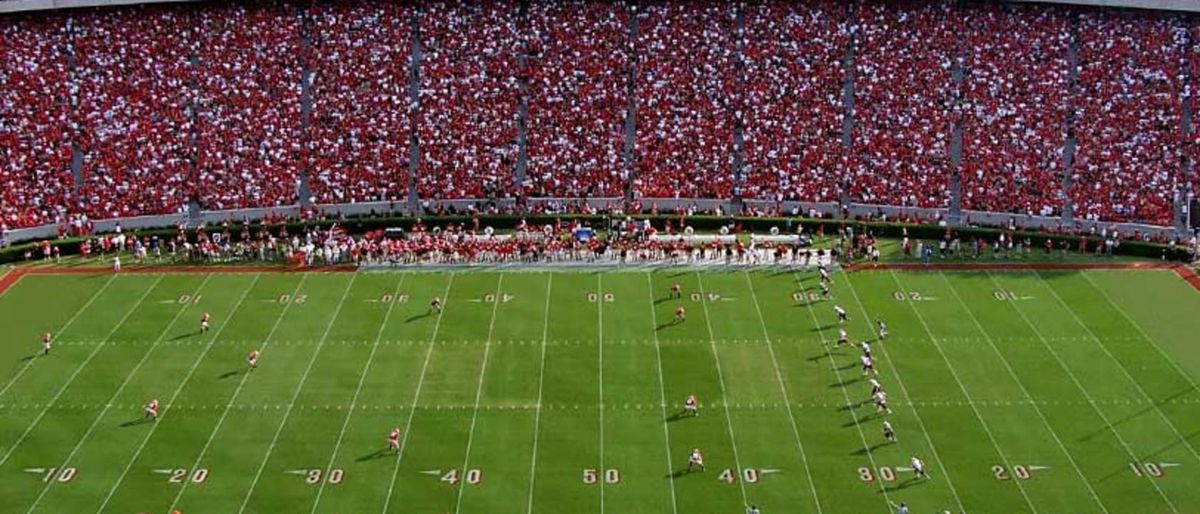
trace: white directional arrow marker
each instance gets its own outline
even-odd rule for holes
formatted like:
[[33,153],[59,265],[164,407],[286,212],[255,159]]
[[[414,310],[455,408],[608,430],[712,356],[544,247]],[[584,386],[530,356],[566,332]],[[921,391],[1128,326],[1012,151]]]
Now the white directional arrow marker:
[[442,474],[442,470],[421,470],[423,471],[419,471],[419,473],[427,475],[437,476],[441,476]]
[[45,472],[47,470],[44,468],[27,468],[23,470],[23,471],[27,473],[33,473],[40,474]]
[[1035,471],[1049,469],[1051,469],[1047,466],[1031,465],[1026,467],[1028,470]]
[[1179,463],[1160,463],[1159,466],[1164,468],[1169,467],[1177,467],[1182,465]]
[[289,470],[284,472],[288,474],[300,475],[304,475],[308,474],[309,470],[297,469],[299,470]]
[[174,472],[174,469],[154,469],[150,472],[157,474],[170,474]]
[[777,469],[762,469],[761,468],[760,473],[764,475],[780,473],[783,470]]

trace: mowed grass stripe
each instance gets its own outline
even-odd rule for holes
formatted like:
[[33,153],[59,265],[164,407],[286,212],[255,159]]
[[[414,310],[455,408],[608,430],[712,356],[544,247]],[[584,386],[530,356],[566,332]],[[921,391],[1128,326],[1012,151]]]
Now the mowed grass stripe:
[[[613,273],[603,275],[596,300],[603,315],[600,320],[602,333],[603,363],[601,369],[604,402],[602,466],[586,466],[596,472],[594,487],[604,487],[605,512],[645,512],[666,513],[675,512],[666,440],[667,414],[659,382],[656,349],[652,344],[634,344],[630,341],[646,341],[653,343],[654,321],[652,313],[653,295],[645,273]],[[572,478],[579,482],[584,482],[581,467]],[[576,301],[585,304],[585,297]]]
[[[124,377],[106,398],[100,402],[105,406],[84,426],[88,427],[76,439],[75,443],[65,457],[55,463],[61,468],[75,467],[73,460],[85,443],[89,441],[96,428],[111,410],[114,404],[118,404],[122,394],[151,357],[172,328],[179,320],[187,308],[174,305],[174,312],[163,316],[167,321],[164,325],[158,320],[146,320],[145,326],[140,328],[147,330],[153,325],[155,332],[149,332],[154,342],[127,372],[106,374],[105,378]],[[41,502],[56,481],[46,481],[25,511],[29,513],[36,511]],[[185,291],[189,294],[197,294],[210,279],[212,275],[194,276],[197,280],[187,285]],[[136,317],[130,317],[129,323],[136,325],[140,320]],[[119,368],[129,360],[115,359]],[[103,366],[106,361],[100,360],[92,363]],[[94,488],[95,481],[87,481],[88,486]],[[131,426],[127,423],[120,426]],[[161,285],[161,278],[157,285]],[[111,353],[103,357],[110,357]]]
[[[21,296],[13,300],[12,295],[0,298],[0,326],[6,327],[6,332],[12,341],[28,342],[28,346],[20,344],[15,344],[0,346],[0,358],[6,361],[13,355],[28,352],[25,357],[13,360],[20,363],[16,372],[10,372],[0,376],[10,376],[0,388],[0,401],[5,401],[5,395],[37,361],[38,356],[44,355],[44,349],[35,345],[40,339],[37,332],[39,328],[51,334],[52,340],[71,328],[72,324],[107,290],[117,275],[106,275],[99,287],[95,287],[96,281],[86,276],[53,281],[53,285],[41,288],[21,288]],[[65,295],[71,300],[65,305],[57,295]],[[88,298],[82,305],[74,305],[80,298]],[[25,294],[26,290],[36,294]],[[66,316],[65,322],[58,320]]]
[[[69,465],[88,470],[88,474],[69,487],[53,482],[48,483],[42,507],[49,512],[84,512],[101,508],[116,483],[132,463],[134,456],[158,428],[158,422],[147,423],[140,407],[153,398],[160,401],[160,421],[172,415],[174,404],[189,378],[213,346],[209,345],[178,345],[174,343],[195,339],[211,341],[225,324],[224,320],[236,307],[249,288],[244,279],[213,275],[192,275],[185,277],[163,277],[163,281],[183,292],[176,295],[202,299],[199,303],[175,301],[177,312],[171,315],[169,324],[150,345],[142,350],[142,361],[130,374],[122,388],[111,397],[111,403],[120,407],[102,409],[90,428],[94,432],[78,442],[77,456],[68,459]],[[215,330],[207,334],[200,334],[199,321],[205,311],[216,315]]]
[[1128,507],[1130,503],[1139,508],[1143,505],[1154,510],[1178,512],[1179,506],[1196,501],[1196,488],[1165,480],[1157,480],[1147,475],[1138,477],[1131,466],[1147,459],[1190,459],[1191,455],[1184,451],[1176,453],[1165,451],[1163,445],[1174,438],[1158,417],[1144,416],[1150,411],[1143,406],[1113,402],[1096,403],[1095,398],[1135,398],[1130,385],[1121,383],[1111,361],[1092,345],[1054,345],[1047,338],[1079,333],[1080,327],[1070,322],[1061,304],[1054,299],[1048,285],[1035,274],[1007,275],[996,274],[996,282],[1022,300],[1015,301],[1014,306],[1076,387],[1074,394],[1086,400],[1100,420],[1080,437],[1086,441],[1111,433],[1127,456],[1123,467],[1110,467],[1101,480],[1114,481],[1125,477],[1143,481],[1160,497],[1156,500],[1146,495],[1132,496],[1120,501]]
[[[536,410],[526,407],[537,403],[539,361],[541,354],[540,340],[548,333],[546,295],[551,279],[549,272],[528,274],[504,274],[493,317],[488,328],[488,340],[492,342],[486,370],[481,376],[480,405],[475,409],[479,414],[464,470],[479,469],[482,475],[482,481],[474,485],[466,477],[458,484],[460,495],[456,509],[461,512],[522,512],[527,511]],[[511,341],[504,345],[496,341]]]
[[[482,339],[492,318],[499,278],[495,273],[463,273],[455,276],[453,288],[445,301],[446,306],[431,350],[417,409],[414,415],[388,504],[388,512],[452,512],[457,498],[457,487],[465,473],[459,469],[466,459],[466,445],[476,396],[486,345],[482,344],[465,344],[461,341]],[[441,476],[456,470],[454,483],[440,481]],[[453,410],[440,410],[443,405],[468,406]]]
[[[766,272],[750,274],[755,293],[767,314],[762,322],[768,333],[776,338],[774,349],[778,355],[782,378],[790,393],[791,405],[802,440],[817,443],[805,445],[813,467],[812,483],[827,500],[822,506],[825,512],[869,512],[890,511],[884,481],[862,482],[857,469],[878,470],[874,455],[887,445],[879,434],[878,427],[859,419],[858,401],[850,399],[866,397],[865,381],[856,374],[853,350],[834,350],[835,333],[829,334],[827,342],[825,332],[838,330],[836,326],[823,331],[814,309],[818,306],[826,307],[828,302],[809,300],[801,274]],[[815,341],[782,342],[779,335],[814,334]],[[777,479],[793,483],[797,478],[784,475]],[[873,415],[864,411],[864,418]]]
[[[1111,476],[1112,472],[1125,466],[1131,458],[1118,434],[1109,430],[1096,431],[1106,426],[1102,414],[1090,404],[1068,374],[1049,344],[1037,340],[1031,343],[998,342],[993,346],[1036,402],[1057,402],[1053,407],[1039,409],[1046,423],[1054,433],[1107,508],[1118,506],[1134,498],[1134,503],[1165,510],[1169,508],[1152,483],[1131,476]],[[1004,292],[1023,290],[1012,286],[1010,274],[980,275],[947,274],[946,278],[971,309],[981,325],[995,338],[1004,336],[1037,339],[1037,331],[1021,310],[1019,301],[1009,300]],[[1043,480],[1045,473],[1033,475],[1033,480]],[[1046,474],[1058,474],[1059,470],[1051,469]],[[1068,404],[1062,403],[1064,399],[1076,400]],[[1027,290],[1018,295],[1028,295]]]
[[[318,335],[318,346],[300,375],[301,380],[288,395],[291,400],[274,430],[275,434],[255,473],[256,480],[251,482],[239,511],[262,512],[270,510],[306,511],[312,508],[322,483],[345,480],[326,466],[346,417],[355,404],[354,394],[372,359],[374,343],[390,312],[387,304],[378,303],[381,298],[394,292],[405,276],[397,274],[372,277],[356,274],[341,291],[341,296],[324,306],[324,310],[332,310],[332,316]],[[324,412],[296,408],[292,402],[301,405],[332,406]],[[353,341],[347,344],[329,344],[333,340]],[[288,473],[302,469],[306,474]]]
[[[872,340],[878,357],[873,364],[880,373],[883,388],[899,392],[904,404],[902,409],[898,403],[891,416],[893,427],[897,433],[898,444],[874,444],[878,466],[864,477],[863,469],[859,469],[859,479],[869,478],[876,480],[900,502],[917,509],[964,511],[963,500],[954,481],[960,478],[948,468],[918,407],[929,402],[918,404],[901,374],[900,362],[904,354],[891,352],[890,347],[925,340],[924,338],[897,336],[893,320],[873,311],[869,313],[863,299],[854,285],[853,275],[841,275],[831,287],[832,299],[824,308],[832,309],[831,303],[842,304],[849,314],[848,328],[851,341]],[[943,471],[932,476],[933,480],[921,482],[906,472],[896,473],[900,469],[908,466],[912,456],[931,456],[926,465],[934,464]],[[855,406],[873,413],[867,415],[878,418],[870,396],[869,383],[857,378],[863,400]],[[848,354],[845,369],[861,368],[856,358],[860,353],[857,348],[835,352]],[[889,325],[891,332],[886,341],[879,341],[877,334],[878,321],[884,321]],[[919,483],[922,488],[919,494],[909,489]],[[836,324],[829,324],[827,329],[836,330]],[[829,311],[827,319],[834,319],[834,314]],[[934,396],[934,406],[942,396]],[[925,378],[922,370],[916,379]]]
[[1195,384],[1200,382],[1200,352],[1197,352],[1193,335],[1200,332],[1200,316],[1195,316],[1195,312],[1200,312],[1200,293],[1177,275],[1174,271],[1140,272],[1120,273],[1088,273],[1084,276],[1118,309],[1126,315],[1144,337],[1151,341]]
[[[232,397],[221,411],[199,456],[191,468],[209,470],[209,476],[203,484],[187,482],[181,485],[170,507],[181,511],[236,512],[240,509],[263,461],[267,457],[286,412],[293,407],[292,401],[306,370],[320,350],[320,344],[289,346],[274,343],[284,340],[319,340],[334,320],[334,311],[354,276],[343,274],[306,274],[284,288],[258,301],[265,304],[281,304],[263,341],[258,368],[251,372],[246,369],[244,352],[223,376],[223,380],[237,380]],[[268,404],[281,405],[278,409],[252,409],[248,407]],[[237,411],[237,415],[229,420],[229,413]]]
[[[218,348],[199,363],[196,373],[179,395],[175,405],[204,406],[175,412],[160,420],[145,449],[135,462],[123,484],[113,493],[106,510],[112,512],[165,511],[193,481],[189,479],[172,481],[173,475],[157,473],[162,470],[182,470],[191,477],[204,467],[201,463],[216,432],[223,424],[247,377],[245,358],[251,349],[262,348],[265,356],[268,349],[263,344],[268,342],[288,306],[277,301],[280,291],[292,292],[303,283],[305,275],[264,274],[251,285],[241,306],[229,315],[229,320],[213,319],[217,323],[228,323],[212,344]],[[256,344],[222,345],[225,341],[242,338],[256,339]],[[229,280],[247,282],[254,280],[252,276],[240,275]]]
[[[939,349],[947,366],[952,366],[965,395],[973,402],[995,401],[1021,394],[1023,387],[1018,378],[997,366],[997,356],[1003,361],[1003,357],[993,351],[990,336],[977,322],[973,314],[941,273],[891,274],[899,290],[907,296],[905,301],[926,323],[933,346]],[[1001,411],[974,404],[972,409],[988,427],[997,450],[1004,459],[992,466],[1001,466],[999,474],[1020,486],[1038,509],[1050,511],[1098,512],[1102,508],[1086,484],[1073,469],[1070,458],[1055,441],[1057,437],[1047,425],[1039,424],[1040,412],[1035,405],[1026,404]],[[940,338],[979,337],[982,342],[976,345],[957,345],[945,343]],[[1024,469],[1050,467],[1049,471],[1036,471],[1037,479],[1026,480],[1013,476],[1021,472],[1018,465]]]
[[[803,447],[797,439],[797,429],[790,409],[761,409],[764,404],[789,404],[775,361],[772,343],[768,337],[763,344],[733,345],[710,345],[719,362],[726,400],[733,406],[750,406],[750,410],[736,409],[730,412],[731,430],[737,438],[740,466],[733,472],[738,475],[737,482],[746,488],[747,503],[756,505],[768,511],[803,506],[804,510],[821,508],[818,500],[814,497]],[[765,328],[759,314],[754,293],[743,273],[705,274],[699,276],[701,303],[711,323],[713,339],[739,339],[764,338]],[[772,444],[750,443],[771,439]]]
[[[385,507],[393,478],[402,459],[411,420],[415,413],[414,407],[421,386],[426,358],[433,348],[433,344],[385,345],[379,347],[370,367],[362,378],[362,394],[358,407],[348,414],[346,430],[341,449],[325,470],[324,479],[316,485],[304,484],[310,488],[324,486],[324,492],[314,510],[318,512],[381,512]],[[429,311],[428,302],[435,296],[445,299],[454,276],[416,273],[406,275],[393,299],[392,314],[380,328],[382,339],[430,340],[435,334],[440,316]],[[401,453],[393,453],[386,447],[386,435],[394,427],[401,428]],[[368,300],[364,302],[369,308],[386,309],[386,303]],[[339,469],[345,478],[336,484],[328,478]],[[386,410],[377,407],[381,404],[393,407]],[[311,440],[300,443],[314,446]]]
[[[724,396],[712,342],[714,337],[710,332],[702,303],[692,300],[691,293],[703,296],[697,274],[684,271],[653,273],[653,290],[662,302],[655,304],[658,334],[661,344],[664,385],[670,408],[675,414],[669,418],[671,437],[671,453],[679,511],[737,511],[745,508],[747,498],[742,489],[743,485],[739,479],[730,484],[717,479],[723,470],[730,469],[732,474],[738,473],[738,461],[735,457],[734,442],[730,436],[730,423],[725,412]],[[692,448],[701,449],[708,471],[688,473],[687,460]],[[683,401],[690,394],[694,394],[700,406],[700,416],[687,418],[681,414]],[[664,299],[673,283],[679,283],[683,290],[683,299]],[[674,310],[682,306],[688,310],[687,321],[674,323]],[[670,341],[703,342],[707,345],[670,345]]]
[[[897,286],[890,274],[866,272],[844,274],[845,287],[835,286],[839,301],[852,302],[848,311],[858,313],[861,318],[852,321],[861,333],[872,334],[876,321],[882,320],[888,325],[891,335],[888,341],[875,345],[881,373],[889,369],[904,398],[910,401],[919,398],[934,402],[948,402],[970,405],[936,347],[931,344],[900,342],[903,337],[929,338],[922,322],[904,301],[896,301]],[[949,483],[954,505],[933,505],[938,509],[946,510],[961,505],[960,510],[971,511],[989,506],[1007,511],[1027,511],[1028,506],[1022,491],[1010,481],[998,482],[991,478],[991,466],[1004,462],[972,409],[931,410],[927,407],[913,406],[915,426],[896,426],[898,435],[914,429],[923,432],[928,447],[920,455],[935,476],[944,474]],[[906,467],[912,455],[897,455],[900,461],[891,466]],[[911,475],[905,472],[906,478],[894,486],[899,490],[912,483]],[[964,418],[954,418],[963,414],[970,414]]]

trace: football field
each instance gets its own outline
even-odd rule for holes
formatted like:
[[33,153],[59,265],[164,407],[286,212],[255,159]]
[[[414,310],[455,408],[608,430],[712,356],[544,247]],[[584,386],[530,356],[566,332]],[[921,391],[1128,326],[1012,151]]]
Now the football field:
[[[99,274],[27,275],[0,296],[0,511],[6,513],[461,513],[743,513],[753,503],[765,513],[886,513],[890,503],[907,503],[913,513],[1187,513],[1200,504],[1200,295],[1171,271],[834,272],[830,299],[821,298],[816,273],[801,271],[706,271],[680,268],[651,271],[527,271]],[[892,414],[877,413],[860,366],[858,342],[868,340]],[[158,420],[146,420],[143,407],[153,398],[161,403]],[[701,450],[706,469],[688,471],[691,450]],[[698,398],[699,416],[680,414],[689,394]],[[925,462],[929,478],[918,478],[909,465],[914,456]],[[40,343],[44,331],[54,332],[54,347],[44,356]],[[401,429],[399,452],[387,448],[391,429]],[[886,321],[890,336],[877,342],[875,322]],[[897,441],[883,439],[883,420],[895,426]],[[260,349],[258,369],[248,370],[246,355]],[[834,347],[843,327],[854,345]],[[203,313],[213,316],[209,332],[198,330]],[[833,305],[844,307],[849,321],[839,325]],[[441,313],[428,309],[433,297],[445,300]],[[682,298],[668,298],[673,283],[682,285]],[[684,322],[673,320],[678,306],[687,309]]]

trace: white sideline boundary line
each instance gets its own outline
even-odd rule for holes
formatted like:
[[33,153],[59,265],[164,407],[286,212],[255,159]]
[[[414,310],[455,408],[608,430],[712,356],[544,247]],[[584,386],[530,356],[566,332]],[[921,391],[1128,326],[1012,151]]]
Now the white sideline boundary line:
[[[1008,360],[994,343],[990,341],[990,334],[946,275],[939,273],[954,297],[966,312],[980,333],[989,338],[990,347],[997,356],[1010,376],[1019,387],[1023,395],[1030,403],[1042,424],[1051,435],[1059,448],[1067,458],[1074,471],[1087,489],[1093,499],[1103,512],[1109,512],[1069,451],[1034,400],[1030,393],[1018,376]],[[1003,289],[991,273],[986,273],[993,285],[999,289]]]
[[[241,392],[249,376],[249,373],[243,373],[241,378],[223,409],[222,413],[201,450],[192,464],[186,469],[197,469],[207,453],[229,413]],[[260,352],[265,352],[286,315],[294,304],[288,301],[280,311],[271,329],[263,341],[262,346],[258,348]],[[184,481],[166,512],[172,512],[186,491],[190,481]],[[293,297],[299,292],[310,274],[304,273],[292,293]]]
[[1130,374],[1125,364],[1121,362],[1095,334],[1091,327],[1087,325],[1073,308],[1063,300],[1056,290],[1038,274],[1038,280],[1044,284],[1058,303],[1069,312],[1071,316],[1092,338],[1096,344],[1117,366],[1127,380],[1133,384],[1140,395],[1148,402],[1164,423],[1195,459],[1200,462],[1200,454],[1180,431],[1175,424],[1147,392],[1143,386]]
[[532,514],[536,477],[536,472],[540,431],[540,416],[542,409],[544,382],[545,361],[548,336],[550,303],[553,273],[548,275],[544,313],[543,334],[539,362],[538,387],[534,424],[534,431],[530,471],[529,488],[526,513]]
[[[1057,363],[1065,372],[1105,425],[1113,434],[1129,456],[1132,463],[1141,460],[1129,444],[1120,434],[1116,427],[1102,410],[1098,407],[1088,391],[1073,372],[1062,359],[1052,345],[1043,340],[1043,345],[1054,358]],[[1156,479],[1146,474],[1147,479],[1172,512],[1179,513],[1178,509],[1157,483]],[[1018,304],[1013,306],[1025,323],[1036,334],[1041,338],[1041,331],[1028,317]],[[1040,279],[1040,275],[1034,274],[1045,288],[1051,287]]]
[[[0,459],[0,467],[10,458],[13,453],[35,428],[53,405],[55,405],[60,397],[105,345],[102,341],[88,356],[83,362],[62,385],[46,406]],[[110,338],[127,322],[129,317],[139,308],[144,301],[163,279],[160,275],[110,331],[105,340]]]
[[[181,317],[189,308],[191,304],[184,304],[178,310],[169,323],[165,326],[156,339],[156,343],[145,352],[137,363],[130,371],[116,390],[110,397],[105,406],[95,418],[59,467],[65,468],[85,444],[110,409],[113,401],[117,399],[141,368],[154,352],[158,342],[165,338]],[[31,506],[27,509],[27,513],[34,512],[41,501],[50,490],[55,481],[48,481],[42,489]],[[212,277],[212,274],[206,274],[204,279],[196,289],[196,294],[203,289]],[[156,281],[155,287],[160,282]]]
[[[704,289],[701,276],[697,271],[696,276],[701,295],[701,305],[705,315],[705,322],[709,334],[710,346],[713,356],[722,396],[722,404],[735,464],[741,474],[742,467],[728,407],[728,398],[719,355],[716,345],[713,341],[715,337],[711,324],[710,316],[707,306],[708,299]],[[744,480],[737,480],[742,499],[743,505],[751,505],[745,489]]]
[[465,474],[470,463],[470,457],[480,404],[488,361],[490,355],[491,341],[494,331],[495,322],[499,307],[501,303],[500,298],[504,274],[499,275],[491,319],[488,330],[487,341],[479,375],[474,408],[469,430],[464,460],[462,467],[464,478],[459,482],[457,496],[455,503],[455,514],[461,514],[462,499],[466,488]]
[[430,338],[430,343],[424,357],[422,366],[412,399],[408,417],[403,431],[400,450],[396,460],[388,487],[381,512],[386,514],[393,494],[397,476],[407,447],[408,439],[416,412],[426,373],[435,344],[442,320],[445,310],[449,304],[450,293],[455,276],[455,272],[451,272],[442,298],[446,299],[436,319]]
[[[976,406],[972,404],[971,409],[987,437],[996,451],[1003,464],[1007,467],[1011,467],[1011,461],[1000,446],[993,433]],[[935,340],[933,345],[959,388],[969,402],[973,402],[971,395],[949,359],[938,343]],[[929,337],[933,338],[933,332],[924,317],[912,302],[901,302],[906,304],[916,317]],[[1018,479],[1016,485],[1031,512],[1038,513],[1037,509],[1025,488]],[[889,275],[893,280],[899,291],[905,292],[909,291],[900,281],[894,271],[889,271]]]
[[[112,274],[102,287],[95,292],[84,305],[77,309],[74,313],[62,326],[57,332],[60,334],[66,331],[79,317],[83,311],[87,310],[102,293],[106,290],[113,281],[117,274]],[[10,379],[0,391],[0,398],[18,381],[34,362],[38,360],[38,355],[35,354],[28,359],[15,376]]]
[[[945,466],[924,422],[915,404],[912,408],[914,417],[917,421],[923,436],[939,467],[942,471],[940,475],[945,477],[947,484],[960,512],[967,512],[958,492],[951,479],[949,469]],[[848,274],[845,281],[853,297],[868,326],[868,332],[872,329],[870,316]],[[910,405],[914,403],[902,379],[899,369],[893,362],[889,362],[896,379],[902,393]],[[876,345],[886,360],[891,361],[887,351],[887,343]]]
[[[214,333],[201,355],[196,358],[185,377],[177,387],[168,401],[163,407],[163,418],[170,410],[172,405],[194,375],[200,364],[206,357],[217,339],[224,331],[233,317],[243,304],[249,292],[258,282],[261,277],[261,273],[256,273],[253,280],[239,298],[223,321],[221,325]],[[105,509],[150,440],[160,424],[156,422],[151,427],[121,473],[96,512],[100,513]]]
[[[827,359],[841,390],[844,400],[844,404],[850,414],[872,469],[877,471],[880,467],[875,459],[874,454],[862,428],[862,424],[842,378],[841,372],[834,360],[832,353],[828,348],[828,343],[823,330],[818,330],[822,348],[826,351]],[[887,489],[882,480],[876,480],[879,491],[883,496],[886,511],[891,513],[891,501]],[[817,317],[812,301],[805,304],[815,328],[820,328],[821,324]],[[796,285],[801,285],[801,278],[793,272],[792,277]]]
[[[349,426],[366,378],[371,368],[372,363],[397,302],[393,301],[388,304],[385,315],[378,329],[376,338],[372,346],[353,395],[334,447],[327,464],[324,469],[328,471],[333,465],[337,457]],[[310,512],[315,513],[318,507],[328,480],[321,480]],[[393,298],[398,295],[409,275],[404,273],[397,282],[392,294]]]
[[674,473],[672,467],[670,438],[667,417],[665,389],[662,364],[661,347],[659,343],[657,330],[658,326],[653,285],[652,273],[646,272],[652,327],[658,371],[658,380],[660,392],[660,411],[662,418],[661,424],[663,428],[664,442],[666,453],[666,463],[670,486],[672,511],[673,514],[678,514]]
[[788,405],[787,411],[792,430],[810,488],[818,514],[822,513],[823,511],[812,476],[808,460],[795,417],[790,406],[792,402],[782,375],[780,366],[771,341],[769,331],[766,324],[751,277],[748,272],[743,272],[757,313],[769,353],[784,402]]
[[359,275],[355,273],[351,278],[331,317],[313,354],[295,390],[282,419],[263,458],[252,482],[245,495],[238,512],[240,514],[244,512],[255,490],[265,468],[289,419],[296,401],[300,395],[321,350],[325,340],[335,324],[354,284]]

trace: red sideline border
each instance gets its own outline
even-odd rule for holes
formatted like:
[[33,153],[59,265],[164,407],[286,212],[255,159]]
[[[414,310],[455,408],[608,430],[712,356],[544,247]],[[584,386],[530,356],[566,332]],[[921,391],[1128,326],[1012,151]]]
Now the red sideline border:
[[[121,268],[121,274],[182,274],[205,273],[292,273],[301,272],[324,273],[340,273],[357,271],[358,267],[353,265],[338,265],[309,267],[287,266],[253,266],[231,265],[229,266],[134,266]],[[70,268],[56,267],[28,268],[15,268],[0,277],[0,295],[2,295],[26,275],[86,275],[112,273],[111,268],[100,266],[83,266]]]
[[846,272],[877,271],[1041,271],[1124,270],[1172,270],[1196,290],[1200,292],[1200,275],[1187,265],[1168,263],[1137,262],[1121,263],[1062,263],[1046,262],[1044,263],[936,263],[928,265],[916,263],[851,264],[842,266]]

